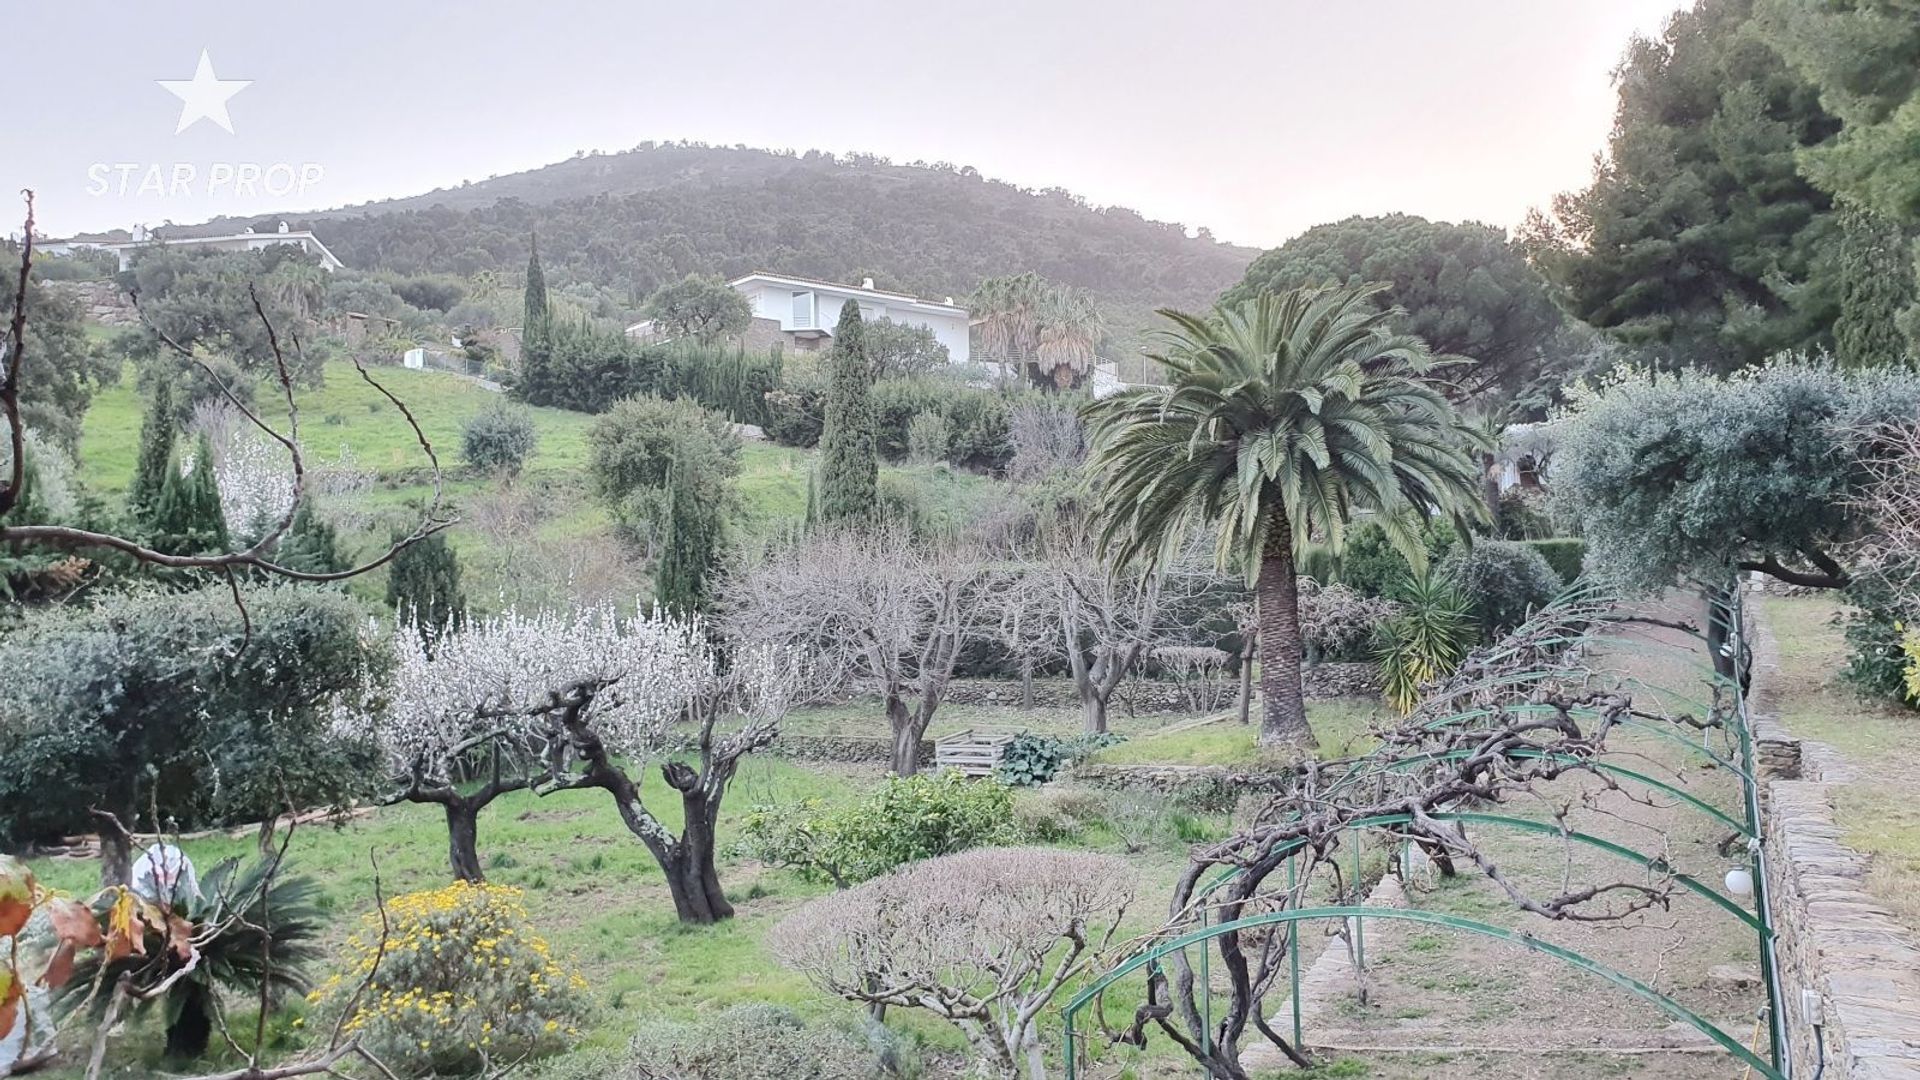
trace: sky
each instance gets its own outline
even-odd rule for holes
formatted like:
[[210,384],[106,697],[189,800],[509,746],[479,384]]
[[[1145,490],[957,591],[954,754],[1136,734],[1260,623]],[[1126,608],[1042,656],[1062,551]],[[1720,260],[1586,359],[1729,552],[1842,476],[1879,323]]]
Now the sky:
[[17,96],[0,180],[37,191],[39,234],[359,204],[537,167],[589,149],[616,151],[649,139],[880,153],[897,161],[947,161],[1030,187],[1055,186],[1254,246],[1273,246],[1321,221],[1395,211],[1511,227],[1557,192],[1583,185],[1612,122],[1612,72],[1632,33],[1657,33],[1675,0],[972,0],[963,4],[861,2],[474,0],[452,3],[286,0],[13,0],[1,14]]

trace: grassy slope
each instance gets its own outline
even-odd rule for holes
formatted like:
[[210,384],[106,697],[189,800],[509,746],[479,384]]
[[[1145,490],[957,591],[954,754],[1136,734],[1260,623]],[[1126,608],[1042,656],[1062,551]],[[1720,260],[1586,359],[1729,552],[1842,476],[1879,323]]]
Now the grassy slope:
[[1794,734],[1832,744],[1862,773],[1859,781],[1836,790],[1836,816],[1849,845],[1873,857],[1869,888],[1913,928],[1920,931],[1920,715],[1861,698],[1836,679],[1848,655],[1841,628],[1833,621],[1845,608],[1836,598],[1818,596],[1801,598],[1766,598],[1761,608],[1777,639],[1780,654],[1779,705],[1782,720]]
[[[386,519],[347,539],[365,554],[385,544],[387,529],[413,519],[408,508],[430,496],[427,461],[406,421],[346,363],[328,364],[323,386],[297,394],[302,442],[314,466],[333,464],[348,456],[357,467],[373,471],[380,480],[363,502]],[[532,408],[538,439],[536,452],[518,483],[542,495],[545,506],[535,539],[544,544],[585,537],[607,538],[614,525],[605,507],[591,495],[587,438],[594,416],[557,409]],[[460,462],[460,436],[463,423],[498,399],[497,395],[452,374],[381,368],[375,376],[412,409],[447,474],[445,492],[454,511],[490,492],[498,481],[464,474]],[[804,519],[808,480],[816,453],[765,443],[745,444],[738,486],[743,504],[742,532],[749,541],[779,534]],[[89,489],[113,502],[122,494],[133,475],[143,403],[130,376],[98,393],[84,423],[80,476]],[[885,471],[909,477],[934,513],[946,519],[963,516],[993,482],[981,477],[940,467],[904,466]],[[448,538],[468,569],[468,596],[484,606],[497,592],[488,569],[501,563],[495,541],[464,524],[451,530]],[[370,598],[382,595],[384,577],[377,574],[356,583],[356,591]],[[285,408],[270,409],[262,402],[263,412],[276,422],[284,421]]]

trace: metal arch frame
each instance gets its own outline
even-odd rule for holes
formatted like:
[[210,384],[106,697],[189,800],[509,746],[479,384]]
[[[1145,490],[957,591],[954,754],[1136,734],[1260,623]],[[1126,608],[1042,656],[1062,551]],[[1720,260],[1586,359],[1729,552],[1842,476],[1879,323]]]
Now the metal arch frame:
[[1784,1073],[1703,1017],[1634,978],[1576,952],[1521,932],[1455,916],[1422,910],[1353,906],[1334,906],[1265,913],[1197,930],[1170,940],[1115,967],[1075,997],[1065,1009],[1065,1075],[1076,1077],[1076,1044],[1073,1020],[1078,1011],[1120,978],[1164,956],[1230,932],[1270,925],[1290,925],[1316,919],[1379,919],[1420,923],[1460,930],[1517,945],[1560,959],[1576,968],[1595,975],[1655,1005],[1670,1016],[1698,1030],[1765,1080],[1788,1080]]
[[[1438,913],[1409,909],[1331,907],[1269,913],[1214,926],[1205,926],[1206,908],[1200,908],[1202,927],[1121,963],[1073,998],[1064,1010],[1066,1077],[1074,1080],[1077,1048],[1073,1021],[1080,1010],[1124,975],[1169,954],[1239,929],[1284,923],[1293,942],[1289,953],[1293,971],[1296,1043],[1301,1041],[1298,992],[1299,974],[1297,923],[1314,918],[1353,918],[1357,938],[1365,918],[1387,918],[1453,927],[1514,943],[1563,960],[1645,998],[1670,1015],[1696,1028],[1767,1080],[1788,1080],[1793,1064],[1787,1057],[1775,937],[1770,921],[1755,756],[1744,685],[1708,665],[1699,665],[1711,684],[1733,695],[1736,762],[1663,726],[1630,720],[1623,724],[1668,737],[1735,775],[1743,796],[1744,824],[1690,793],[1639,772],[1606,763],[1540,751],[1514,751],[1511,756],[1564,761],[1641,782],[1683,802],[1747,838],[1755,907],[1752,913],[1690,876],[1673,872],[1670,865],[1604,839],[1521,818],[1477,813],[1435,813],[1432,818],[1500,825],[1581,842],[1654,870],[1668,872],[1684,887],[1735,915],[1759,936],[1760,964],[1768,999],[1770,1063],[1689,1009],[1638,981],[1578,953],[1519,932]],[[1736,578],[1711,605],[1727,610],[1726,646],[1739,656],[1746,653],[1743,593]],[[1422,755],[1370,771],[1349,772],[1329,792],[1379,773],[1468,753]],[[1560,672],[1553,669],[1482,681],[1480,688],[1537,681]],[[1440,729],[1492,711],[1481,708],[1439,718],[1426,726]],[[1346,829],[1405,823],[1411,815],[1391,815],[1348,823]],[[1632,677],[1632,683],[1704,709],[1704,702]],[[1200,898],[1209,896],[1240,872],[1231,869],[1201,890]],[[1295,853],[1304,840],[1291,842],[1286,862],[1291,879]],[[1380,752],[1378,748],[1351,763],[1358,770]],[[1708,636],[1694,631],[1690,636],[1708,642]],[[1204,971],[1209,956],[1203,948],[1201,964]]]

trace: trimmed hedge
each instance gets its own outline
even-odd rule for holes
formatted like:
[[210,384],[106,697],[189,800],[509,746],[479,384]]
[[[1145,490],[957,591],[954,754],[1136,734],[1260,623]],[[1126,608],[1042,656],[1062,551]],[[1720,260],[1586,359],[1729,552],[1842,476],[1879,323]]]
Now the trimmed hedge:
[[1583,569],[1586,547],[1585,540],[1578,538],[1554,538],[1550,539],[1522,541],[1528,546],[1539,552],[1565,583],[1569,584],[1579,577]]

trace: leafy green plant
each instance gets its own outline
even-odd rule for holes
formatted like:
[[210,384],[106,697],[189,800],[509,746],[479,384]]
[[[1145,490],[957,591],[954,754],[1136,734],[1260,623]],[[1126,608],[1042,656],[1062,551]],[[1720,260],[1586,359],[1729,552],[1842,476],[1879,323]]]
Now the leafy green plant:
[[468,465],[478,471],[517,474],[534,452],[537,438],[531,413],[528,409],[503,402],[496,402],[493,406],[469,418],[462,428],[462,456]]
[[1399,589],[1403,611],[1380,626],[1375,653],[1381,665],[1385,697],[1404,714],[1417,707],[1421,685],[1454,672],[1465,655],[1475,635],[1469,599],[1449,580],[1437,573],[1411,578]]
[[1011,788],[994,780],[971,780],[955,770],[890,779],[856,803],[831,809],[811,800],[789,806],[759,806],[750,811],[743,822],[744,852],[769,864],[792,868],[808,879],[843,887],[881,875],[905,863],[982,846],[1012,842],[1016,837]]
[[1097,751],[1124,741],[1124,737],[1109,732],[1089,734],[1063,739],[1054,736],[1023,733],[1016,736],[1003,750],[1001,759],[995,770],[995,775],[1002,783],[1015,787],[1036,786],[1049,782],[1072,763]]

